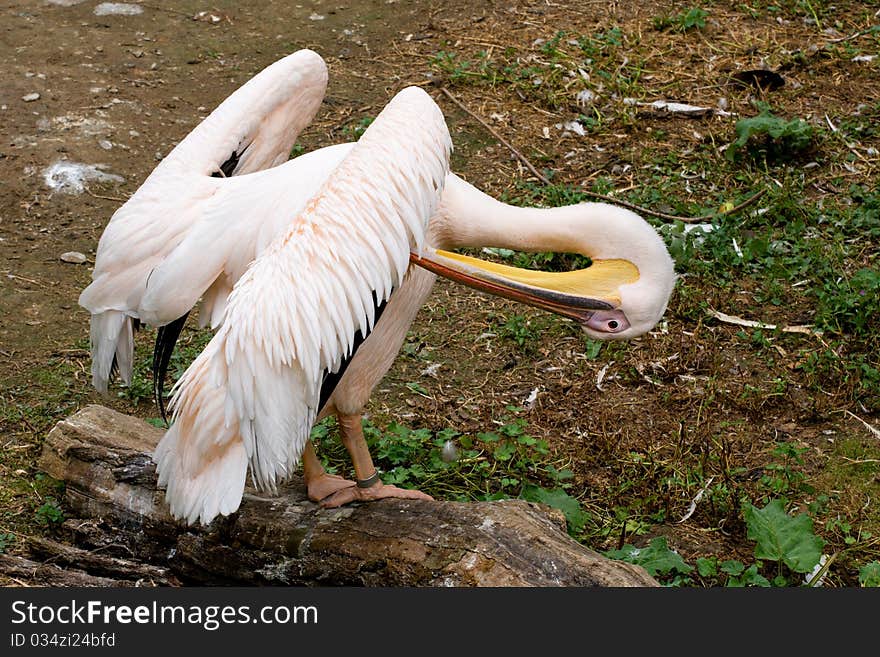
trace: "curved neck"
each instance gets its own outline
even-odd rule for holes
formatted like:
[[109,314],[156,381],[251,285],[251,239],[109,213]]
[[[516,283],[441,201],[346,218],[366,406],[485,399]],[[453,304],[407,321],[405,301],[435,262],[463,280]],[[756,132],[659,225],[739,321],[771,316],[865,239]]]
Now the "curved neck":
[[439,210],[429,224],[429,239],[432,246],[447,250],[465,247],[499,247],[523,251],[544,251],[577,253],[593,259],[592,274],[608,283],[604,270],[613,261],[626,261],[637,269],[636,277],[625,282],[614,281],[613,289],[602,292],[608,299],[613,293],[620,301],[615,305],[624,313],[629,325],[628,330],[615,334],[618,339],[641,335],[655,325],[664,312],[675,282],[674,264],[663,241],[655,229],[635,213],[617,206],[601,203],[582,203],[556,208],[522,208],[498,202],[455,176],[448,175]]
[[447,249],[490,246],[530,252],[542,251],[575,252],[593,258],[625,257],[639,251],[639,242],[659,242],[656,234],[648,235],[644,229],[655,232],[636,215],[624,209],[603,203],[584,203],[554,208],[517,207],[497,201],[451,173],[447,179],[438,215],[432,223],[432,236],[437,247]]

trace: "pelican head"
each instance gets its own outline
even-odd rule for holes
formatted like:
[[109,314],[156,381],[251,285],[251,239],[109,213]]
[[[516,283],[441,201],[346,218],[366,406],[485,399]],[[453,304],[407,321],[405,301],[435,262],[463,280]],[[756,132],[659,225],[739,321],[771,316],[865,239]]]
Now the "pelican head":
[[[545,272],[512,267],[448,251],[428,248],[410,257],[413,262],[444,277],[493,294],[525,303],[569,318],[579,323],[589,337],[600,340],[627,340],[644,334],[655,326],[665,312],[675,281],[673,262],[662,240],[655,230],[639,216],[625,209],[605,204],[585,203],[561,208],[539,210],[545,223],[543,229],[529,231],[532,235],[528,241],[512,236],[506,243],[516,243],[532,251],[551,250],[577,253],[591,258],[591,265],[584,269],[567,272]],[[551,245],[550,250],[538,245]]]

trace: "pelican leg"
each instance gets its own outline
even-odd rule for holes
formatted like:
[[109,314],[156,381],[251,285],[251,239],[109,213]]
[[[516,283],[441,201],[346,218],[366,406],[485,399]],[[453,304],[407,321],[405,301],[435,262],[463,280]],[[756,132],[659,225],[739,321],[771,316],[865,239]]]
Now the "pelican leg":
[[351,457],[357,481],[357,485],[340,489],[322,501],[321,506],[328,508],[341,506],[353,501],[368,501],[391,497],[398,498],[432,500],[432,497],[418,490],[405,489],[383,484],[379,478],[363,434],[361,415],[338,415],[343,442]]
[[308,441],[302,454],[303,474],[307,489],[309,499],[314,502],[319,502],[324,499],[343,489],[355,486],[355,482],[326,472],[317,456],[312,442]]

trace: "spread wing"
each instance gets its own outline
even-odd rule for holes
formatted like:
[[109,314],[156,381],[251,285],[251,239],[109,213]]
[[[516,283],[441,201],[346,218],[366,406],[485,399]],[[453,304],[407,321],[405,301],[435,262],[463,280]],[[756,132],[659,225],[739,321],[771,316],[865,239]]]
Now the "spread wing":
[[227,514],[239,507],[248,465],[257,486],[272,491],[278,479],[288,476],[298,462],[318,410],[320,387],[326,373],[335,371],[351,349],[358,330],[365,336],[375,321],[375,309],[399,285],[407,269],[410,250],[421,250],[428,221],[436,209],[448,169],[451,142],[441,111],[423,90],[410,86],[394,98],[280,236],[265,249],[233,287],[223,321],[213,339],[176,384],[172,402],[175,420],[155,452],[160,484],[167,486],[166,497],[175,516],[207,523],[218,514]]
[[91,314],[92,370],[94,387],[105,393],[113,365],[118,366],[122,381],[130,382],[133,346],[132,330],[140,318],[139,308],[149,275],[204,217],[204,205],[222,193],[228,178],[256,172],[285,162],[299,133],[311,121],[322,101],[327,81],[327,70],[322,58],[310,50],[302,50],[273,63],[233,93],[168,154],[127,202],[114,213],[99,242],[92,282],[81,294],[79,301]]

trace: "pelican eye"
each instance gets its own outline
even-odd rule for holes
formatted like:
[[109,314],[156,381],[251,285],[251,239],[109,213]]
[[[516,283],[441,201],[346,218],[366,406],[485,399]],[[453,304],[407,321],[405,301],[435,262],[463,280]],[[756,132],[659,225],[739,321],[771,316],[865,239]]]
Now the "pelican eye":
[[631,326],[624,313],[618,309],[607,311],[594,311],[586,322],[586,326],[596,331],[604,333],[618,333],[626,330]]

